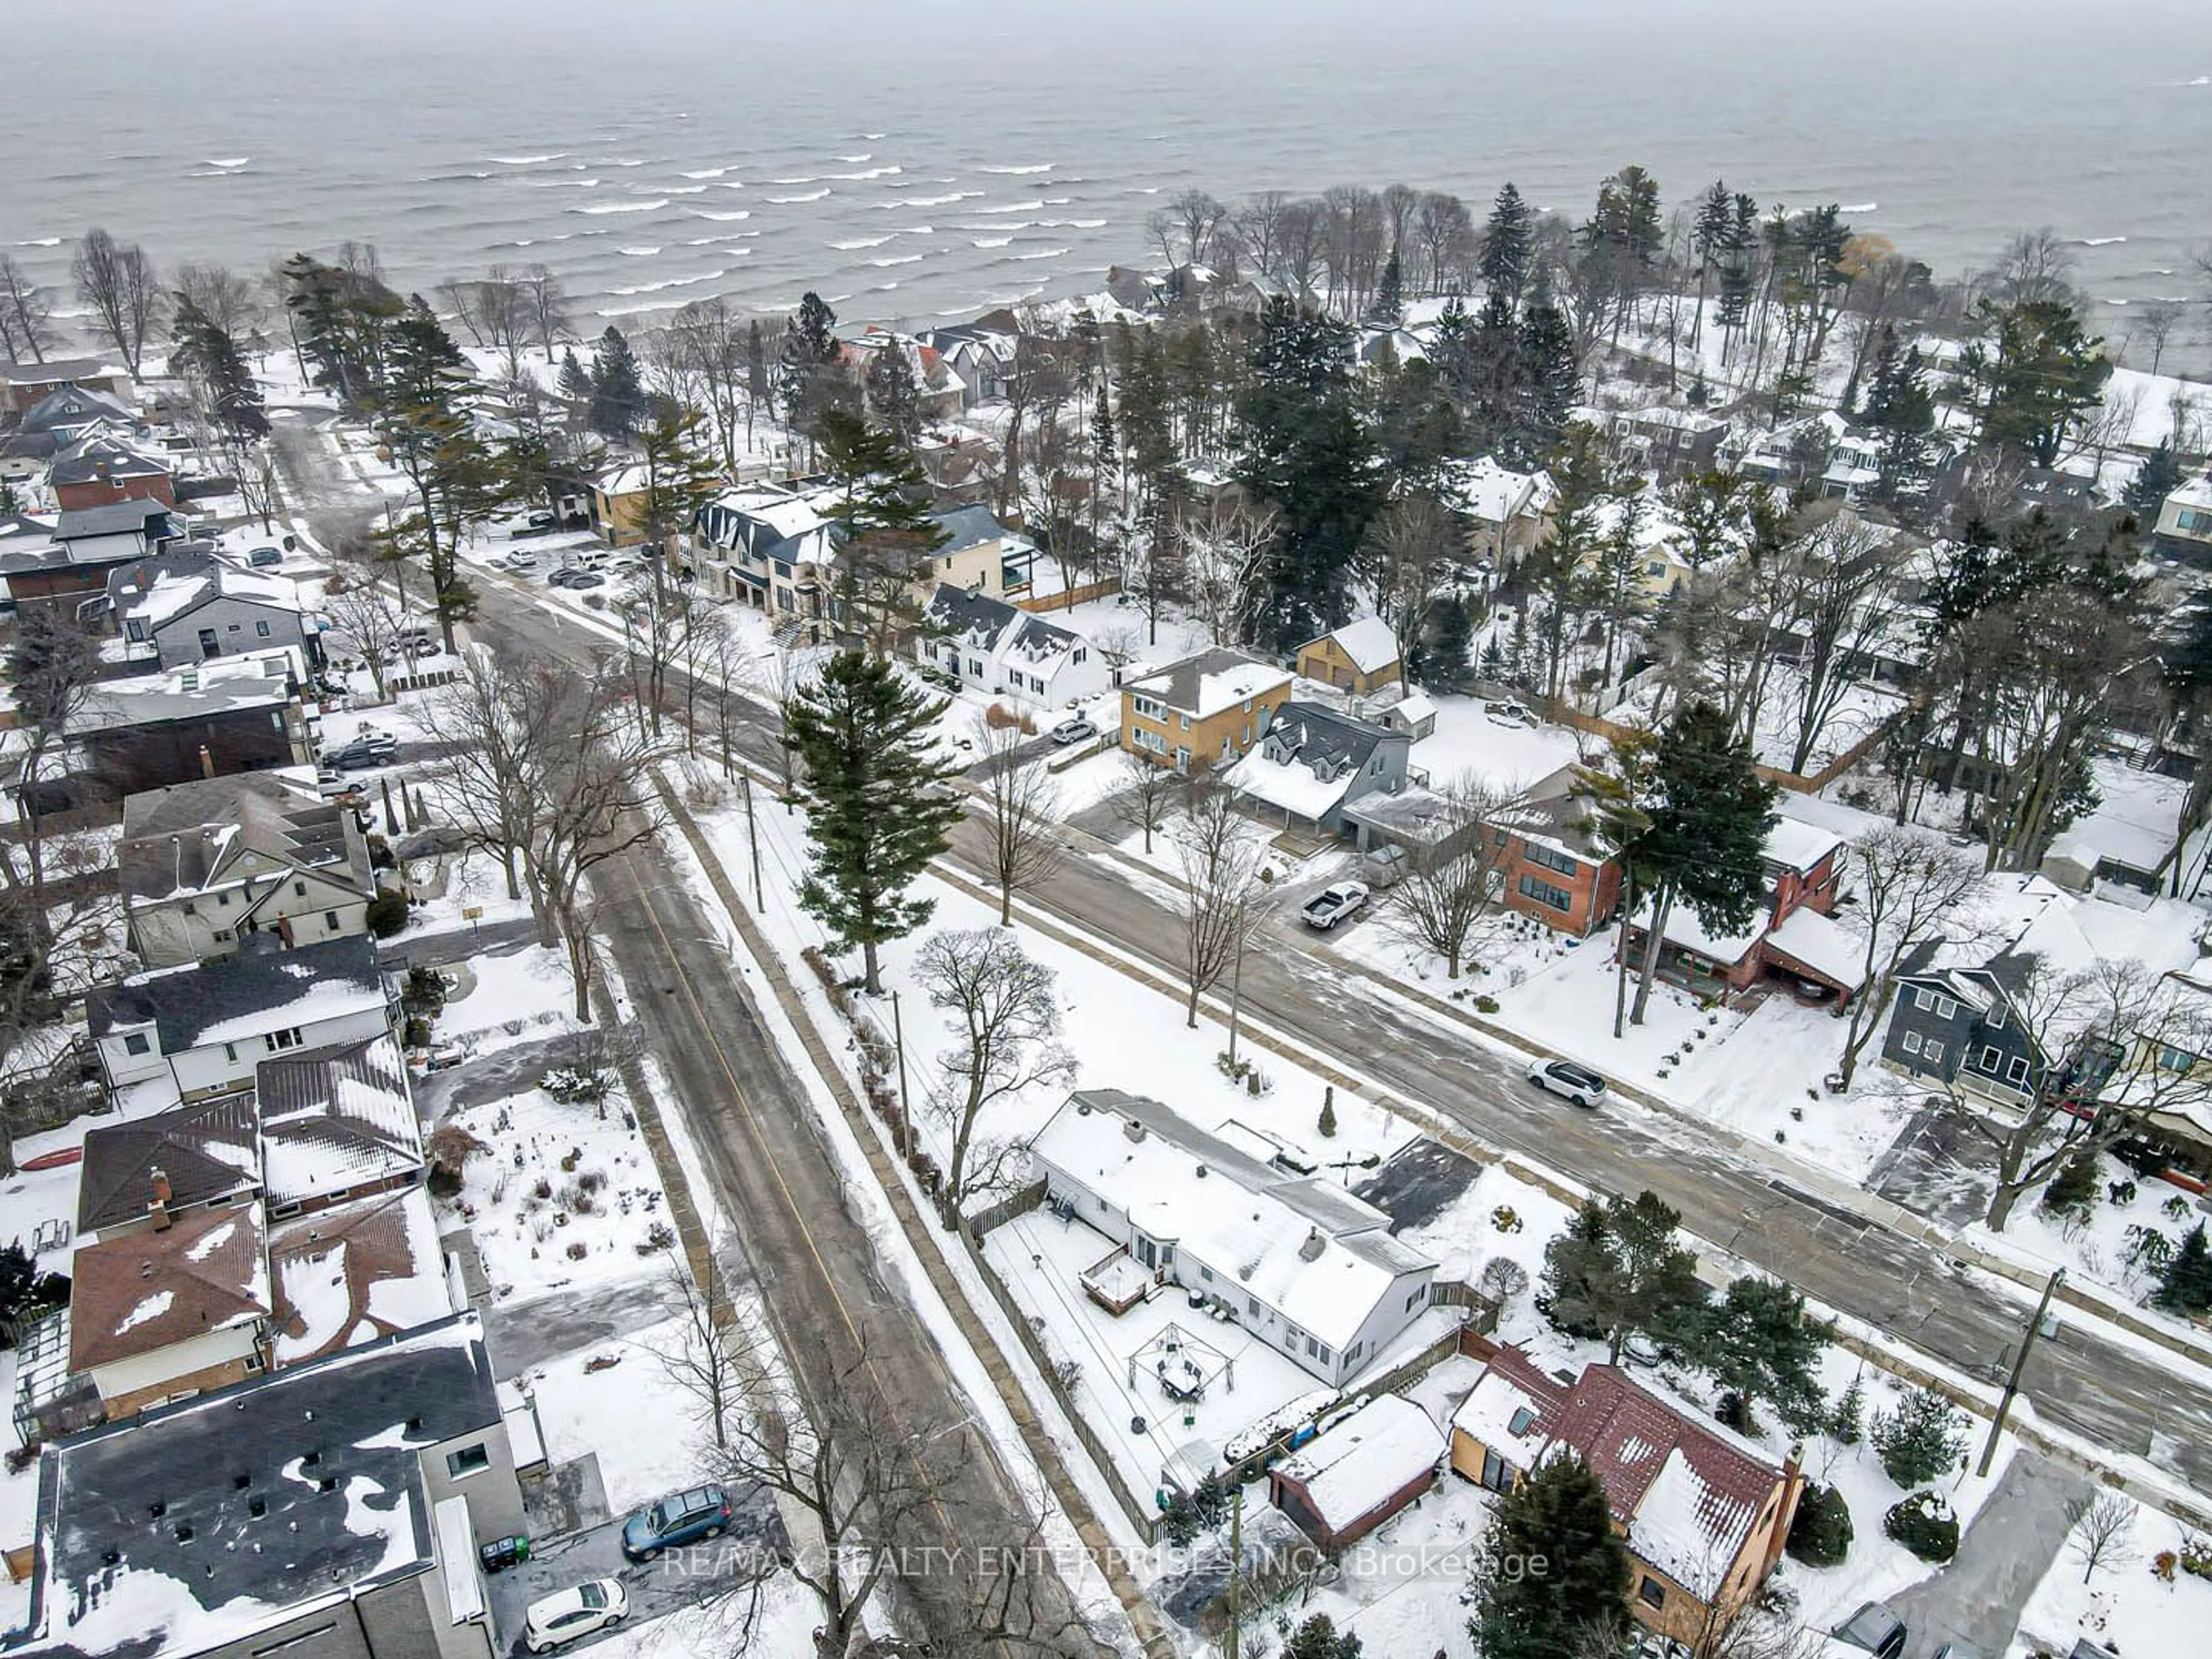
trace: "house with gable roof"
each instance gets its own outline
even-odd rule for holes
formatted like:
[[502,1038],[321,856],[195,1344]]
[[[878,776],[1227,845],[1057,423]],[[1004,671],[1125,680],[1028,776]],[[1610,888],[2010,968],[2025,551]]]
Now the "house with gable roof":
[[1631,1558],[1631,1608],[1645,1626],[1675,1641],[1694,1645],[1756,1595],[1779,1560],[1805,1482],[1795,1455],[1778,1466],[1757,1445],[1721,1425],[1681,1410],[1610,1364],[1591,1364],[1577,1377],[1547,1373],[1518,1348],[1502,1346],[1488,1355],[1483,1373],[1453,1417],[1449,1455],[1454,1472],[1492,1491],[1507,1492],[1547,1458],[1569,1451],[1581,1455],[1604,1487],[1613,1524]]
[[48,483],[58,508],[70,511],[133,500],[151,501],[173,508],[176,504],[173,477],[168,461],[129,439],[103,430],[84,437],[56,453],[48,469]]
[[125,367],[93,357],[0,362],[0,410],[31,410],[49,398],[70,391],[88,394],[118,410],[123,418],[133,418],[130,404],[135,385]]
[[1158,1101],[1110,1089],[1075,1091],[1028,1143],[1030,1176],[1044,1181],[1047,1204],[1100,1233],[1117,1252],[1085,1278],[1093,1298],[1102,1298],[1130,1273],[1154,1284],[1178,1285],[1329,1385],[1342,1385],[1374,1364],[1429,1307],[1436,1262],[1390,1234],[1389,1217],[1325,1176],[1304,1175],[1261,1158],[1196,1126]]
[[155,660],[165,670],[246,652],[291,647],[311,660],[319,660],[319,636],[308,628],[295,584],[285,578],[239,568],[216,557],[212,549],[186,547],[158,558],[130,564],[111,574],[106,585],[129,659]]
[[1316,704],[1292,700],[1280,707],[1257,745],[1234,763],[1224,775],[1243,809],[1266,819],[1279,815],[1284,827],[1328,836],[1353,833],[1345,811],[1348,805],[1374,795],[1396,795],[1407,789],[1413,739],[1405,732]]
[[265,932],[290,947],[367,933],[366,912],[376,892],[369,854],[356,812],[276,775],[250,772],[180,783],[127,797],[116,862],[131,945],[148,969],[174,967],[231,954],[243,939]]
[[424,1149],[403,1054],[394,1036],[386,1032],[306,1052],[261,1059],[255,1070],[259,1169],[270,1216],[277,1220],[420,1185],[424,1174]]
[[1298,647],[1296,671],[1299,676],[1358,696],[1367,696],[1402,680],[1402,666],[1397,637],[1388,622],[1371,616],[1352,622]]
[[100,598],[110,570],[185,538],[185,515],[155,501],[127,500],[60,513],[43,543],[29,543],[19,549],[0,550],[0,575],[5,578],[9,596],[19,605],[39,600],[73,602]]
[[173,1219],[187,1218],[204,1210],[234,1206],[259,1194],[258,1115],[251,1095],[230,1094],[119,1123],[96,1125],[84,1137],[79,1179],[76,1231],[80,1238],[108,1237],[149,1230],[157,1209]]
[[1548,526],[1557,489],[1547,471],[1522,471],[1504,465],[1491,455],[1450,468],[1443,481],[1448,495],[1468,526],[1468,544],[1472,559],[1501,568],[1522,557],[1540,542]]
[[988,595],[940,582],[923,615],[924,627],[913,643],[916,660],[936,667],[974,690],[1011,699],[1016,705],[1050,709],[1102,694],[1111,688],[1111,669],[1103,655],[1081,634]]

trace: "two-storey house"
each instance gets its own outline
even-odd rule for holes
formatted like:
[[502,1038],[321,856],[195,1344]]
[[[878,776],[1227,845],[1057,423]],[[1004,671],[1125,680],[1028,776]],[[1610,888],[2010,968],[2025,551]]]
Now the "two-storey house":
[[1128,752],[1182,772],[1230,764],[1251,750],[1266,732],[1276,712],[1289,702],[1294,675],[1234,648],[1212,647],[1170,665],[1123,682],[1119,745]]
[[1352,834],[1356,827],[1346,818],[1349,806],[1374,794],[1395,795],[1407,788],[1411,737],[1389,726],[1351,717],[1319,705],[1292,700],[1279,707],[1256,745],[1233,763],[1224,775],[1243,809],[1264,819],[1279,819],[1284,827],[1328,836]]

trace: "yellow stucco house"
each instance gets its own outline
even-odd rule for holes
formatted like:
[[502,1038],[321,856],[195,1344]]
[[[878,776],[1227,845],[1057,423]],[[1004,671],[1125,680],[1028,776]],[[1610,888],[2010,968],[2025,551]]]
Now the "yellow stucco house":
[[1257,744],[1276,711],[1289,700],[1293,674],[1237,650],[1216,647],[1122,684],[1120,746],[1157,764],[1187,771],[1225,765],[1242,757]]

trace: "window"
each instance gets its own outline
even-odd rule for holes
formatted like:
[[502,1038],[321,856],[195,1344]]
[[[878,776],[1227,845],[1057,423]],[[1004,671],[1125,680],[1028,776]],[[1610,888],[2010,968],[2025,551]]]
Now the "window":
[[227,942],[232,939],[234,936],[231,929],[217,929],[213,932],[212,937],[215,940]]
[[1901,1046],[1904,1053],[1909,1055],[1921,1054],[1923,1042],[1922,1034],[1917,1031],[1908,1031],[1904,1036]]
[[1935,1011],[1939,1018],[1948,1022],[1955,1018],[1958,1008],[1957,1002],[1949,997],[1938,995]]
[[1485,1449],[1480,1484],[1486,1488],[1502,1492],[1510,1489],[1511,1481],[1510,1468],[1498,1454]]
[[218,902],[219,907],[227,908],[231,904],[231,895],[228,891],[218,894]]
[[187,900],[183,902],[182,910],[185,915],[196,915],[196,906],[193,901]]
[[255,627],[257,637],[267,638],[271,636],[270,624],[265,620],[257,621]]
[[1302,1333],[1296,1328],[1286,1323],[1282,1340],[1286,1351],[1295,1352]]
[[1248,1297],[1248,1310],[1249,1316],[1255,1319],[1260,1316],[1261,1311],[1261,1305],[1255,1297]]
[[1534,843],[1527,847],[1523,854],[1525,861],[1571,877],[1577,875],[1581,868],[1579,863],[1573,856]]
[[1666,1601],[1666,1589],[1661,1583],[1646,1574],[1641,1578],[1638,1587],[1638,1596],[1646,1605],[1656,1609],[1663,1607]]
[[1140,696],[1132,696],[1133,711],[1140,717],[1164,720],[1166,714],[1164,703],[1155,698]]
[[1087,649],[1079,647],[1073,652],[1072,659],[1073,663],[1080,664],[1085,662],[1087,659]]
[[1944,1051],[1944,1043],[1939,1040],[1929,1039],[1924,1043],[1923,1058],[1931,1064],[1941,1064]]
[[1662,576],[1666,569],[1663,561],[1654,560],[1648,562],[1645,567],[1645,573],[1648,576],[1656,577]]
[[1931,1011],[1935,1005],[1936,998],[1935,994],[1927,988],[1916,988],[1914,1004],[1917,1010],[1923,1012]]
[[1192,723],[1191,717],[1187,714],[1180,716],[1180,729],[1184,732],[1189,732],[1192,728]]
[[2029,1063],[2027,1058],[2017,1056],[2011,1060],[2007,1069],[2007,1081],[2015,1085],[2021,1085],[2026,1083],[2029,1072]]
[[1345,1352],[1344,1361],[1347,1366],[1355,1364],[1364,1351],[1364,1342],[1357,1343]]
[[1987,1023],[1992,1030],[2002,1030],[2005,1024],[2007,1015],[2007,1006],[2001,1001],[1995,1004],[1987,1018]]
[[1327,1344],[1318,1346],[1317,1357],[1320,1362],[1324,1364],[1332,1364],[1334,1361],[1332,1351]]
[[294,882],[295,896],[302,897],[307,896],[307,887],[303,879]]
[[1405,1305],[1406,1310],[1410,1312],[1419,1306],[1427,1298],[1427,1290],[1425,1286],[1418,1287],[1410,1294]]
[[1165,755],[1168,749],[1167,740],[1162,734],[1141,728],[1132,727],[1133,738],[1138,746],[1160,755]]
[[2190,535],[2212,535],[2212,511],[2184,507],[2177,511],[2176,528],[2179,532]]
[[334,933],[339,930],[340,920],[338,912],[332,910],[325,911],[324,917],[326,931]]
[[1522,896],[1552,908],[1563,912],[1571,910],[1574,898],[1571,893],[1525,872],[1518,878],[1518,890]]
[[235,1043],[227,1042],[223,1046],[227,1062],[234,1064],[239,1060]]
[[149,1039],[144,1033],[131,1033],[125,1037],[125,1053],[135,1056],[147,1054],[150,1046]]
[[1212,1273],[1210,1268],[1202,1265],[1198,1268],[1200,1279],[1203,1281],[1211,1282],[1213,1277]]
[[2185,1051],[2168,1045],[2160,1045],[2156,1065],[2160,1070],[2185,1076],[2196,1065],[2196,1057]]
[[1998,1073],[2001,1069],[2003,1058],[1999,1049],[1993,1046],[1985,1045],[1978,1061],[1978,1068],[1985,1073],[1993,1076]]
[[264,1040],[268,1050],[272,1053],[301,1046],[302,1040],[300,1028],[289,1028],[269,1033]]
[[447,1454],[446,1461],[449,1477],[459,1479],[488,1468],[489,1463],[488,1450],[482,1442]]

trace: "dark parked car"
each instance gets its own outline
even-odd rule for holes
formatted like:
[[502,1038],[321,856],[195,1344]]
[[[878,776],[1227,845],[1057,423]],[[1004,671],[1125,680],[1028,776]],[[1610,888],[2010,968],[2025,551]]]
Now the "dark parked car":
[[549,584],[555,586],[574,589],[587,589],[605,586],[607,579],[598,572],[570,567],[565,567],[553,572],[548,578]]
[[325,751],[320,760],[320,766],[343,771],[368,769],[387,763],[396,755],[397,741],[386,735],[360,736],[342,745]]
[[1607,1088],[1602,1078],[1590,1069],[1558,1059],[1542,1059],[1530,1065],[1526,1074],[1528,1080],[1547,1091],[1558,1094],[1583,1107],[1595,1107]]
[[718,1485],[707,1485],[659,1499],[629,1517],[623,1528],[622,1547],[624,1555],[635,1561],[651,1561],[664,1550],[719,1536],[730,1523],[732,1510],[725,1491]]
[[1845,1621],[1832,1628],[1830,1634],[1838,1640],[1875,1654],[1877,1659],[1900,1659],[1908,1638],[1908,1629],[1896,1613],[1883,1602],[1869,1601],[1862,1604]]

